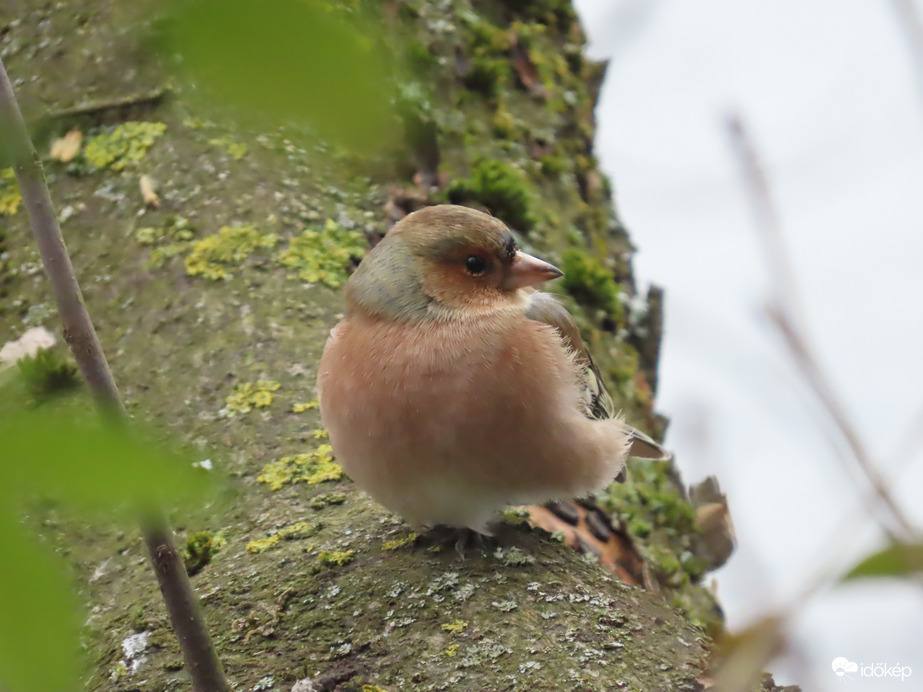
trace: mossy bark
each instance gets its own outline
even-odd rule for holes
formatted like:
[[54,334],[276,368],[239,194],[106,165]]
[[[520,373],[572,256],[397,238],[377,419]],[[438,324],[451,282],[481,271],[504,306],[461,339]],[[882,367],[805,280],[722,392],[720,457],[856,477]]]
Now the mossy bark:
[[[337,229],[379,238],[397,213],[448,196],[489,208],[521,231],[524,244],[554,261],[568,256],[574,266],[593,267],[582,284],[575,276],[566,299],[629,421],[657,434],[662,423],[652,410],[651,386],[658,350],[642,327],[655,325],[632,300],[631,247],[593,155],[593,109],[601,68],[583,58],[583,35],[568,1],[385,3],[387,22],[402,29],[402,49],[415,58],[421,98],[408,107],[406,150],[385,161],[330,154],[327,147],[274,133],[238,132],[206,120],[182,95],[167,91],[162,66],[148,54],[143,8],[105,0],[10,0],[0,10],[3,59],[24,104],[37,118],[36,145],[41,151],[75,125],[91,136],[116,123],[135,119],[167,126],[137,160],[116,171],[78,158],[68,164],[47,160],[45,170],[86,300],[129,411],[198,446],[228,486],[222,501],[172,517],[181,539],[191,535],[196,589],[229,677],[241,689],[289,689],[299,678],[325,678],[329,688],[411,689],[694,690],[710,646],[702,624],[717,621],[715,602],[680,558],[693,531],[680,489],[667,469],[645,468],[631,494],[610,494],[611,509],[646,526],[642,548],[661,565],[662,594],[621,585],[595,564],[541,533],[508,523],[492,548],[460,558],[452,550],[435,552],[406,539],[411,531],[343,479],[310,484],[296,479],[275,490],[258,480],[266,464],[319,449],[313,380],[324,340],[343,307],[340,293],[322,282],[307,286],[277,254],[305,229]],[[44,510],[43,528],[69,560],[87,608],[88,689],[173,689],[188,681],[137,531],[85,525],[62,510]],[[58,326],[23,213],[1,217],[0,344],[32,324]],[[248,226],[280,239],[231,252],[216,280],[189,273],[184,261],[200,239],[228,226]],[[276,382],[248,411],[226,405],[240,384]],[[134,671],[120,643],[136,632],[150,632],[143,659]],[[141,174],[155,180],[160,208],[147,207],[138,188]],[[442,179],[443,191],[413,188],[415,170],[426,183]],[[216,537],[203,559],[203,530]]]

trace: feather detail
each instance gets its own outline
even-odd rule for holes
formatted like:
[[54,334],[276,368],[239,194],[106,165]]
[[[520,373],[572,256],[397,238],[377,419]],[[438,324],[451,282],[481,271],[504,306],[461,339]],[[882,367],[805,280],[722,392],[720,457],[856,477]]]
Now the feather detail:
[[[529,307],[526,313],[527,318],[550,326],[555,329],[573,355],[575,365],[580,369],[579,379],[586,404],[584,413],[589,418],[597,420],[618,418],[614,403],[604,383],[601,373],[584,345],[575,321],[569,311],[551,294],[536,291],[531,294]],[[666,461],[672,459],[672,454],[644,433],[631,426],[624,424],[630,439],[629,456]],[[624,475],[616,480],[624,481]]]

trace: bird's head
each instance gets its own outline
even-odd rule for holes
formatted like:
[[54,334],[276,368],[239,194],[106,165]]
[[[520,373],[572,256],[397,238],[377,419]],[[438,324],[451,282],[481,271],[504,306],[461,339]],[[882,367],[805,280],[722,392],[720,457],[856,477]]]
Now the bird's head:
[[522,289],[562,276],[562,272],[553,265],[518,250],[512,233],[499,219],[469,208],[452,205],[440,205],[422,209],[403,218],[367,256],[347,284],[346,293],[351,306],[371,314],[397,321],[473,317],[527,303]]

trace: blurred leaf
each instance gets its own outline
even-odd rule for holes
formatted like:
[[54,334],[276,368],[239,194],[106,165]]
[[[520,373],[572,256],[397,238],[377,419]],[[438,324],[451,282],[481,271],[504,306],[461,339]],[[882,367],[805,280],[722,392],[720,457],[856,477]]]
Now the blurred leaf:
[[36,538],[31,538],[6,513],[0,513],[0,648],[0,688],[25,692],[47,692],[51,690],[73,690],[79,688],[78,629],[77,607],[62,566],[36,545]]
[[916,573],[923,573],[923,544],[917,543],[894,543],[868,556],[857,564],[842,577],[841,581],[850,581],[856,579],[875,577],[896,577],[909,576]]
[[393,90],[387,54],[376,45],[374,32],[358,30],[358,15],[337,9],[337,3],[314,0],[188,0],[175,3],[165,26],[168,47],[182,58],[182,68],[199,88],[230,103],[272,118],[275,123],[292,122],[308,123],[321,136],[358,149],[379,146],[398,134],[391,104]]
[[207,484],[206,473],[192,467],[192,459],[183,459],[165,449],[161,443],[133,428],[108,424],[94,417],[70,415],[44,407],[29,410],[5,412],[0,422],[0,437],[3,441],[0,466],[0,503],[21,499],[24,494],[38,494],[56,499],[86,510],[107,510],[122,508],[137,511],[156,505],[200,499]]
[[783,629],[785,622],[781,617],[769,616],[758,621],[741,631],[724,637],[719,643],[715,656],[716,665],[713,665],[712,685],[708,689],[712,692],[736,692],[752,689],[762,676],[762,672],[773,657],[779,654],[785,644]]

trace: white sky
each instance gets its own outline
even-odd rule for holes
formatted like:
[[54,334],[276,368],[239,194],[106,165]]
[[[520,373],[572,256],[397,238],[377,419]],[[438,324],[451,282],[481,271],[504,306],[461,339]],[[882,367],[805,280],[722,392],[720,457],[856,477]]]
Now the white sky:
[[[892,458],[909,429],[923,427],[923,124],[923,95],[918,92],[906,37],[888,0],[575,0],[591,39],[591,55],[612,58],[598,113],[597,153],[614,182],[619,210],[639,249],[635,266],[639,279],[666,287],[666,328],[658,404],[673,420],[667,439],[688,482],[716,473],[728,494],[741,546],[729,565],[717,573],[720,595],[732,628],[792,597],[823,564],[847,566],[882,539],[864,512],[856,474],[834,451],[823,414],[799,380],[761,310],[771,290],[765,258],[722,121],[731,108],[744,116],[770,176],[814,345],[856,425],[890,476],[898,473],[898,495],[919,524],[923,526],[923,454],[899,460]],[[779,680],[830,691],[847,682],[856,690],[923,689],[923,591],[893,581],[832,590],[814,599],[797,621],[793,638],[804,646],[800,666],[791,657],[772,666]],[[838,655],[856,662],[910,665],[915,671],[910,679],[837,679],[829,664]]]

